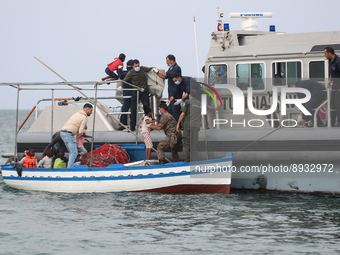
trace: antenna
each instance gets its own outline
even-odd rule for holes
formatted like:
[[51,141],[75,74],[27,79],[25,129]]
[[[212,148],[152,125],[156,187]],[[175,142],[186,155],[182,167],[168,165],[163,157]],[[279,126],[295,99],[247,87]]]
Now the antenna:
[[199,67],[198,51],[197,40],[196,24],[195,15],[194,4],[194,0],[192,0],[193,10],[193,16],[194,26],[195,40],[196,52],[197,66],[197,70],[198,74],[197,78],[200,78]]
[[242,28],[242,30],[249,31],[255,31],[257,30],[258,22],[255,20],[253,19],[258,18],[270,18],[274,15],[273,14],[272,12],[255,12],[253,13],[229,13],[228,17],[231,18],[245,18],[245,20],[242,20],[241,26]]

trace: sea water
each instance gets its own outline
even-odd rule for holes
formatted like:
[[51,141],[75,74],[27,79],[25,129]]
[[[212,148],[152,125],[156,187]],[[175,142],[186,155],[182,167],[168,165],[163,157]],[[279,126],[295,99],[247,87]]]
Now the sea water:
[[[58,194],[44,192],[30,192],[8,188],[0,177],[0,254],[340,254],[340,195],[277,194],[277,193],[232,191],[230,195],[218,194],[209,195],[205,194],[182,195],[168,194],[138,193]],[[0,154],[14,151],[15,124],[15,111],[0,111]],[[29,111],[19,111],[19,124]],[[26,130],[33,120],[32,116],[22,130]],[[2,164],[7,160],[1,159]]]

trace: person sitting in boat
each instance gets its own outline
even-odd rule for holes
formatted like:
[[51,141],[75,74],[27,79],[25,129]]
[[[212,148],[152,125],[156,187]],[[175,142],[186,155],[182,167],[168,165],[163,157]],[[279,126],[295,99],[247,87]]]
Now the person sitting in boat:
[[[314,118],[315,110],[322,102],[325,99],[326,95],[326,88],[317,82],[312,80],[303,80],[305,81],[301,81],[294,83],[289,83],[288,87],[298,88],[302,88],[306,89],[311,92],[311,97],[309,101],[304,105],[305,107],[312,115],[308,116],[304,115],[301,111],[298,119],[298,123],[302,126],[312,127]],[[317,125],[320,126],[324,126],[324,125],[319,116],[317,116]],[[300,93],[297,94],[299,98],[304,98],[304,94]]]
[[83,106],[83,110],[80,111],[72,115],[70,119],[67,122],[62,128],[60,135],[66,146],[70,154],[68,164],[68,168],[72,167],[75,161],[77,154],[77,148],[75,135],[77,134],[82,135],[85,127],[87,124],[87,117],[89,117],[92,113],[93,107],[91,104],[87,103]]
[[46,151],[51,148],[54,147],[55,149],[59,149],[63,151],[64,152],[66,151],[66,147],[64,142],[61,138],[60,133],[60,131],[57,131],[52,137],[50,144],[47,145],[42,154],[41,159],[43,159],[46,154]]
[[92,138],[92,136],[90,136],[86,135],[87,125],[86,125],[84,129],[83,135],[81,135],[77,134],[76,136],[76,140],[78,153],[80,156],[81,157],[87,153],[87,151],[85,147],[84,148],[84,143],[85,139],[88,143],[92,143],[87,139],[85,138]]
[[66,168],[67,163],[68,161],[66,157],[64,157],[64,153],[60,150],[58,148],[55,152],[55,155],[52,160],[51,167],[54,168]]
[[150,128],[157,130],[161,130],[163,129],[166,136],[163,140],[159,142],[157,149],[157,153],[160,164],[165,164],[165,157],[164,153],[170,146],[172,154],[172,160],[175,162],[179,161],[178,153],[180,146],[182,138],[181,133],[177,132],[176,129],[177,123],[174,117],[168,112],[168,108],[165,102],[161,102],[159,106],[159,111],[161,118],[158,125],[154,124],[150,124]]
[[125,60],[125,54],[121,53],[118,58],[115,58],[114,61],[108,64],[106,69],[105,70],[106,74],[109,76],[102,78],[103,81],[108,79],[111,80],[118,80],[119,78],[119,76],[115,73],[113,72],[119,69],[123,69],[123,63]]
[[24,168],[36,168],[38,162],[35,156],[34,149],[30,149],[32,148],[29,149],[25,151],[25,155],[21,160],[19,163],[19,164],[23,165]]
[[42,158],[39,162],[37,166],[37,168],[50,168],[52,163],[53,154],[53,150],[51,149],[47,149],[45,153],[46,153],[46,155],[43,159]]
[[145,116],[143,122],[142,129],[142,133],[146,147],[146,159],[149,160],[150,160],[151,155],[151,151],[153,147],[153,144],[152,139],[150,135],[150,127],[151,123],[157,122],[158,120],[152,118],[152,112],[151,108],[147,107],[144,108]]

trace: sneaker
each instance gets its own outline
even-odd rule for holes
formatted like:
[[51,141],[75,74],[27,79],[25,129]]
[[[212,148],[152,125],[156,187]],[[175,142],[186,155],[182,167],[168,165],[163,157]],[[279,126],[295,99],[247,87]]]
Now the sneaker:
[[121,131],[123,131],[125,128],[122,126],[121,126],[116,130]]

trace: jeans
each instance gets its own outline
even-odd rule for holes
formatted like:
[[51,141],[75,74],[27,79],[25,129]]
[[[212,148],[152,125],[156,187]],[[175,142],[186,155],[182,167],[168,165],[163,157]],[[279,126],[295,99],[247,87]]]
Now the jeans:
[[68,150],[70,155],[69,154],[68,168],[72,167],[76,158],[77,154],[77,148],[75,136],[71,133],[65,132],[60,132],[60,135],[66,146]]

